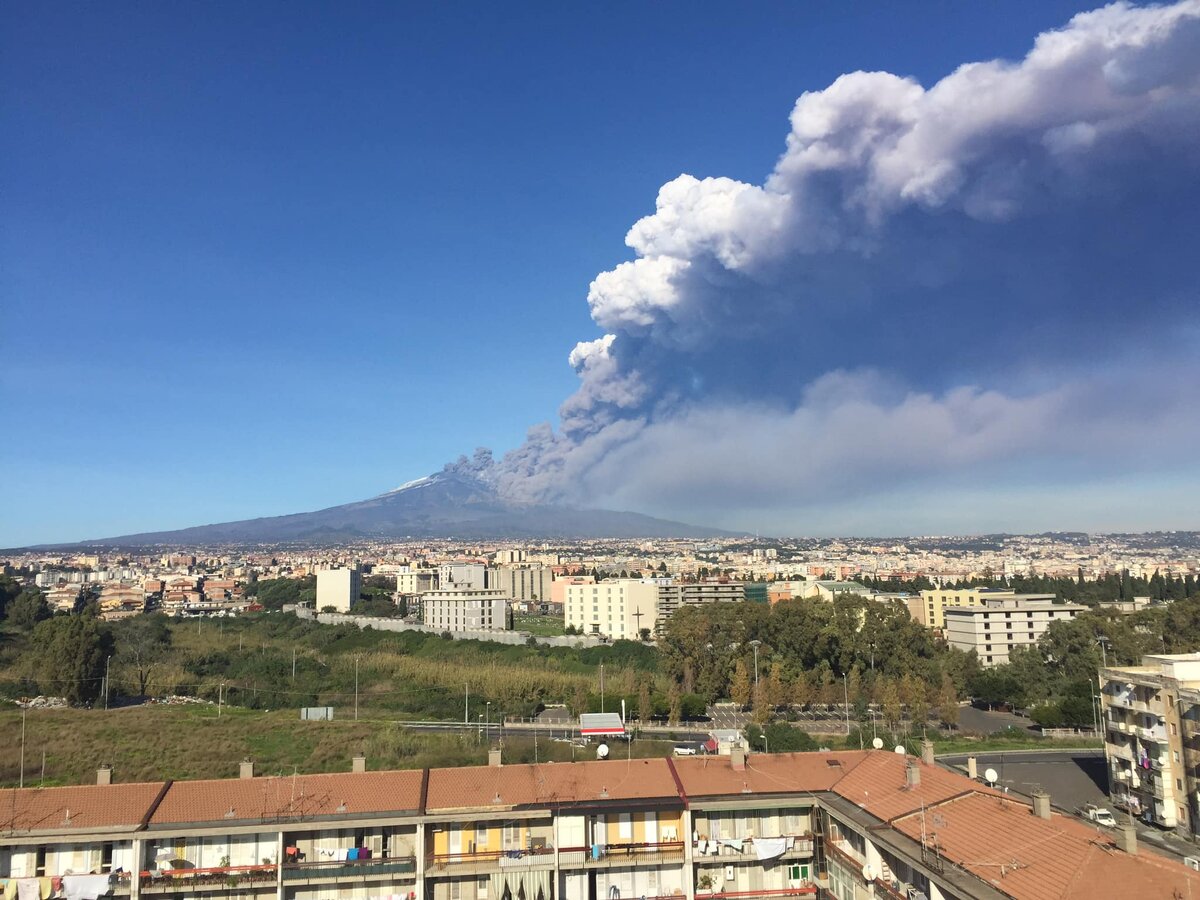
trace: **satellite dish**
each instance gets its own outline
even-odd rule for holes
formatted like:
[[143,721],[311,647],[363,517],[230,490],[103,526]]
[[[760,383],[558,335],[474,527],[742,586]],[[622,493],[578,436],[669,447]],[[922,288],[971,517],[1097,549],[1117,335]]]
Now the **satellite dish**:
[[901,756],[906,755],[906,748],[902,745],[897,745],[894,750],[896,754]]
[[862,870],[862,876],[865,881],[869,883],[875,880],[875,873],[871,865],[868,863],[863,865]]
[[607,758],[609,754],[609,748],[606,743],[601,743],[597,748],[596,752],[597,758],[602,760]]
[[881,749],[884,745],[884,741],[880,738],[877,737],[872,740],[872,747],[877,750]]
[[998,774],[995,769],[991,768],[985,769],[984,777],[986,781],[993,784],[998,781]]

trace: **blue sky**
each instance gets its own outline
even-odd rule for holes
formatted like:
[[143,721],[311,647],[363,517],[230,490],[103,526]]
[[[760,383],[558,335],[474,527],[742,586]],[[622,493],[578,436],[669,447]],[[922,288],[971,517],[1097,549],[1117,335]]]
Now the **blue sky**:
[[[10,434],[0,454],[5,487],[0,546],[76,539],[317,508],[379,493],[483,444],[501,452],[520,446],[530,425],[548,420],[581,382],[566,360],[573,346],[606,333],[589,315],[588,286],[597,275],[636,255],[623,241],[632,222],[653,212],[658,188],[683,173],[761,183],[779,159],[795,99],[857,69],[890,71],[931,85],[968,60],[1023,57],[1036,36],[1087,5],[1042,3],[486,5],[306,4],[8,4],[0,15],[2,227],[0,234],[0,388]],[[691,507],[670,493],[641,502],[608,484],[587,497],[737,526],[764,518],[778,529],[813,533],[812,519],[718,503]],[[838,520],[861,532],[903,523],[896,512],[873,515]],[[1060,376],[1004,366],[1004,382]],[[1053,476],[1048,462],[1022,488]],[[926,510],[922,531],[944,524]],[[1185,466],[1175,484],[1196,485]]]

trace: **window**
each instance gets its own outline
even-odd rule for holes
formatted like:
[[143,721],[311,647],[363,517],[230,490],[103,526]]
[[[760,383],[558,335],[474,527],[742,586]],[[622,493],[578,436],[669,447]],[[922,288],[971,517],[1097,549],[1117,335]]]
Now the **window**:
[[789,866],[788,873],[789,881],[796,882],[805,882],[809,880],[809,866],[806,864],[794,864]]
[[475,850],[478,852],[486,849],[488,844],[488,832],[486,827],[476,824],[474,831],[474,840]]

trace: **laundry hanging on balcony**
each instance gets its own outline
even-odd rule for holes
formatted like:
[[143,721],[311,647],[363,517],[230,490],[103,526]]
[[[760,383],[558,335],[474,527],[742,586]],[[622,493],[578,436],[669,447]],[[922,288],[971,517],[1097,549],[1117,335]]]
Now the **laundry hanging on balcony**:
[[786,851],[788,840],[784,837],[777,837],[775,838],[758,838],[753,841],[753,846],[758,859],[761,861],[775,858],[782,855]]
[[517,872],[509,871],[493,873],[489,878],[488,900],[551,900],[551,873],[547,871],[525,871]]

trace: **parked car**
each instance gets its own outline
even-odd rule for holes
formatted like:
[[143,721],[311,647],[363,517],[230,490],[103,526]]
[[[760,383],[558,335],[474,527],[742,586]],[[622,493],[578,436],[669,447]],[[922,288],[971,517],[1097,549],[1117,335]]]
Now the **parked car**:
[[1117,823],[1111,811],[1105,808],[1090,803],[1085,805],[1078,810],[1079,815],[1099,825],[1106,827],[1115,827]]
[[682,744],[674,745],[673,752],[674,756],[688,756],[697,755],[697,750],[694,745]]

